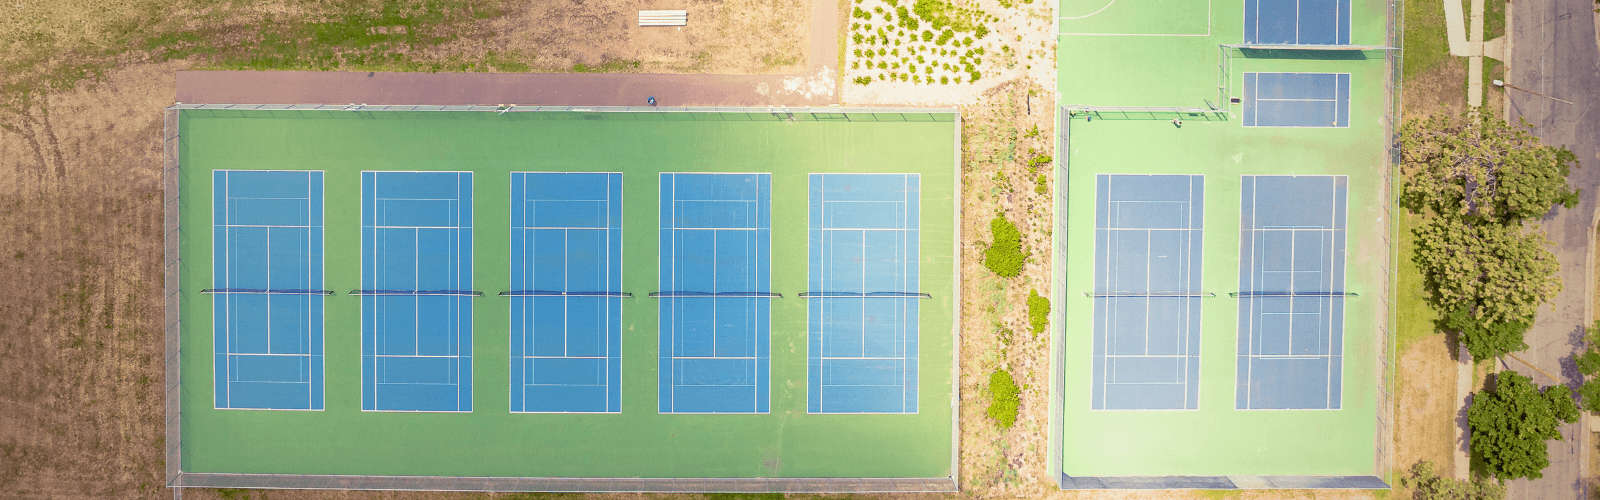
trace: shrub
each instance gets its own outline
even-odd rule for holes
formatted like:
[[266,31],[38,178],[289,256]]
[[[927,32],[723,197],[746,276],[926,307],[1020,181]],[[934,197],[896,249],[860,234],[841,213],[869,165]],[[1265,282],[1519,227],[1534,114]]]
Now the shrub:
[[922,41],[932,41],[935,37],[934,33],[930,30],[923,30],[921,34]]
[[947,28],[942,32],[940,33],[935,42],[936,44],[941,46],[946,45],[955,35],[951,29]]
[[985,252],[984,265],[997,275],[1008,278],[1017,276],[1020,272],[1026,257],[1021,248],[1020,233],[1014,224],[1003,217],[996,217],[991,222],[991,230],[993,234],[994,241]]
[[852,17],[856,18],[865,19],[870,19],[871,17],[869,13],[858,6],[853,9],[852,13]]
[[990,376],[990,391],[992,400],[987,410],[988,416],[996,421],[1000,429],[1009,429],[1014,425],[1020,403],[1019,390],[1012,376],[1004,369],[994,371]]
[[[981,39],[985,37],[989,32],[988,28],[984,25],[980,24],[976,28],[974,33],[977,38]],[[980,55],[982,49],[980,47]]]
[[866,85],[872,82],[871,77],[867,76],[862,76],[854,78],[854,83],[862,85]]
[[949,80],[948,76],[941,76],[940,79],[940,83],[943,84],[948,84]]
[[1028,312],[1032,332],[1036,339],[1038,334],[1044,332],[1047,325],[1050,311],[1050,303],[1048,299],[1037,294],[1037,290],[1030,290],[1030,295],[1027,300]]
[[970,82],[974,82],[978,81],[982,74],[978,71],[972,71],[971,76],[969,80]]
[[1434,470],[1434,465],[1428,461],[1420,461],[1411,468],[1408,475],[1401,477],[1400,482],[1402,486],[1412,489],[1416,498],[1424,500],[1499,500],[1505,497],[1505,487],[1480,475],[1471,481],[1439,476]]
[[1035,192],[1039,194],[1044,194],[1048,192],[1048,180],[1044,174],[1039,174],[1036,180]]
[[1054,160],[1050,155],[1036,155],[1028,161],[1028,167],[1031,169],[1037,169],[1039,166],[1048,164]]

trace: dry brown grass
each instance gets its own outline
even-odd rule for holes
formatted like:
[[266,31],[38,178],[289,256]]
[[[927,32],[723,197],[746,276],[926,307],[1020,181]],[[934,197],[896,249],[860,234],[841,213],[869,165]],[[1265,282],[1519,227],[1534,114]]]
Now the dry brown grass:
[[[1051,283],[1050,262],[1051,194],[1035,192],[1035,179],[1026,168],[1029,147],[1047,156],[1053,149],[1053,117],[1047,104],[1055,101],[1053,92],[1029,80],[1005,83],[986,93],[977,105],[964,110],[962,189],[962,284],[961,377],[961,487],[977,496],[1035,494],[1055,482],[1047,474],[1049,369],[1050,341],[1048,333],[1034,337],[1029,327],[1025,304],[1031,288],[1048,295]],[[982,266],[983,242],[992,241],[988,223],[995,215],[1003,215],[1019,227],[1024,247],[1032,252],[1020,276],[1008,279],[998,277]],[[1002,368],[1011,372],[1022,392],[1017,422],[1010,430],[1001,430],[987,415],[989,373]],[[1042,167],[1039,172],[1053,177],[1053,164]],[[1011,331],[1009,344],[1002,343],[1005,329]],[[1033,103],[1033,114],[1027,114],[1029,98]],[[1035,126],[1039,132],[1028,137]]]

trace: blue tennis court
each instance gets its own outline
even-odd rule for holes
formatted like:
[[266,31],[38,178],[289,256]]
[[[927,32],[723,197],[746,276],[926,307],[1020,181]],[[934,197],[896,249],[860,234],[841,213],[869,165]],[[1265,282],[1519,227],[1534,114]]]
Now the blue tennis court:
[[1348,176],[1244,176],[1242,180],[1242,203],[1237,384],[1236,405],[1237,409],[1338,409],[1341,405],[1342,350],[1345,291],[1346,205]]
[[1171,410],[1196,409],[1198,400],[1204,181],[1203,175],[1102,175],[1097,175],[1096,250],[1092,393],[1094,410]]
[[621,347],[621,315],[622,173],[512,172],[511,177],[511,291],[503,294],[511,299],[511,411],[516,412],[620,413]]
[[322,410],[324,405],[323,314],[323,171],[239,171],[217,170],[213,172],[213,287],[204,291],[213,294],[214,326],[213,341],[215,408],[223,409]]
[[765,413],[769,412],[770,343],[770,236],[771,174],[661,173],[660,178],[660,292],[653,294],[659,298],[660,329],[658,410],[663,413]]
[[1244,77],[1244,97],[1243,126],[1252,127],[1348,127],[1350,107],[1350,73],[1267,73],[1245,72]]
[[808,413],[916,413],[918,364],[918,283],[920,178],[917,174],[811,174],[809,184]]
[[362,290],[362,324],[363,410],[462,412],[472,411],[472,339],[471,275],[472,249],[472,174],[468,172],[370,172],[362,172]]
[[1290,44],[1345,45],[1350,44],[1351,20],[1351,0],[1245,0],[1244,44]]

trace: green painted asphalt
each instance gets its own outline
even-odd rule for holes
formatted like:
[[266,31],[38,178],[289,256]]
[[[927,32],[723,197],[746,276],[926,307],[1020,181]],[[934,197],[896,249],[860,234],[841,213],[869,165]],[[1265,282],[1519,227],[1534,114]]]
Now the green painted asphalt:
[[[935,121],[816,121],[778,121],[769,114],[364,112],[186,110],[181,113],[183,468],[186,472],[557,477],[939,477],[951,475],[952,382],[956,125],[950,113]],[[772,172],[772,290],[786,295],[772,301],[772,412],[760,415],[665,415],[657,413],[657,308],[646,296],[657,284],[658,172]],[[922,285],[935,296],[920,307],[920,413],[912,415],[811,415],[806,413],[806,307],[795,295],[807,286],[807,174],[818,172],[920,173],[922,185]],[[509,289],[509,175],[511,171],[597,171],[624,172],[624,289],[636,297],[624,300],[622,410],[620,414],[514,414],[509,411],[509,301],[494,294]],[[364,412],[360,410],[360,298],[342,294],[359,286],[360,170],[474,171],[474,287],[486,295],[474,300],[474,410],[463,414]],[[325,299],[326,411],[213,410],[211,298],[197,292],[211,286],[211,171],[217,169],[325,170],[325,283],[341,294]]]
[[[1178,114],[1104,114],[1090,122],[1081,115],[1071,121],[1069,151],[1056,154],[1066,160],[1068,201],[1058,207],[1066,225],[1063,292],[1064,330],[1057,330],[1064,356],[1060,363],[1063,408],[1058,420],[1062,471],[1071,476],[1263,475],[1385,475],[1377,469],[1378,403],[1384,347],[1378,334],[1388,315],[1380,290],[1389,258],[1384,127],[1387,79],[1383,52],[1234,52],[1227,78],[1232,96],[1241,96],[1240,80],[1244,71],[1351,73],[1353,85],[1349,128],[1245,128],[1236,104],[1231,119],[1184,115],[1181,129],[1168,121]],[[1090,409],[1093,302],[1081,292],[1093,290],[1095,175],[1104,173],[1205,174],[1203,289],[1218,296],[1202,300],[1200,401],[1196,411],[1094,411]],[[1227,296],[1239,286],[1240,175],[1350,175],[1347,288],[1361,296],[1346,301],[1342,407],[1337,410],[1235,410],[1238,301]],[[1219,99],[1218,45],[1242,41],[1242,0],[1209,0],[1209,12],[1192,4],[1142,0],[1062,0],[1061,16],[1083,16],[1105,6],[1105,12],[1080,19],[1061,19],[1058,50],[1058,92],[1061,105],[1202,107]],[[1383,46],[1387,6],[1380,2],[1355,2],[1352,43]],[[1127,33],[1123,35],[1070,35],[1065,33]]]

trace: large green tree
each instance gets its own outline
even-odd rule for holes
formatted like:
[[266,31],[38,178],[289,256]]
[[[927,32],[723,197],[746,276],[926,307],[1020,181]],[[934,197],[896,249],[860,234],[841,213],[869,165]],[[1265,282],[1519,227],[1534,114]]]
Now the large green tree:
[[1401,141],[1402,167],[1406,176],[1405,192],[1401,199],[1405,206],[1415,212],[1431,211],[1439,216],[1458,216],[1509,224],[1543,215],[1559,204],[1571,209],[1578,201],[1578,192],[1566,183],[1570,168],[1578,166],[1576,157],[1570,150],[1541,144],[1524,120],[1514,125],[1483,109],[1458,115],[1438,114],[1427,120],[1411,120],[1403,125]]
[[1553,298],[1562,288],[1558,263],[1539,227],[1525,228],[1523,222],[1544,215],[1558,205],[1570,208],[1578,202],[1578,192],[1566,182],[1570,169],[1578,166],[1575,155],[1566,149],[1541,144],[1524,121],[1513,125],[1484,110],[1456,115],[1436,115],[1426,120],[1410,120],[1402,127],[1401,148],[1405,185],[1401,205],[1426,218],[1415,231],[1417,248],[1415,258],[1445,328],[1462,333],[1462,340],[1475,359],[1483,359],[1527,348],[1523,340],[1539,306]]
[[1471,452],[1484,460],[1490,474],[1502,481],[1520,478],[1541,479],[1543,469],[1549,465],[1547,439],[1563,439],[1557,428],[1563,423],[1576,422],[1579,417],[1578,409],[1568,388],[1560,385],[1542,388],[1535,385],[1530,378],[1508,370],[1495,375],[1491,388],[1474,395],[1467,415],[1471,433]]
[[1475,224],[1459,217],[1434,217],[1415,229],[1417,253],[1415,257],[1434,302],[1444,311],[1468,309],[1474,318],[1487,322],[1514,322],[1532,318],[1538,306],[1554,297],[1563,287],[1556,274],[1560,263],[1547,247],[1551,242],[1536,228],[1528,232],[1520,225],[1506,225],[1480,221]]

